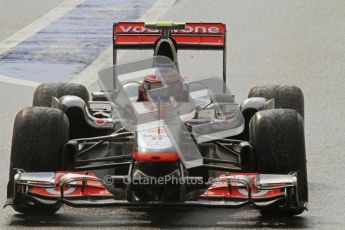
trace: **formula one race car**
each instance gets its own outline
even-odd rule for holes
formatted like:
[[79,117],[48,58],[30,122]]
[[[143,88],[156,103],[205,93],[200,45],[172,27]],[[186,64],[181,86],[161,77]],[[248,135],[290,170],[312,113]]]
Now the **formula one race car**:
[[[33,106],[22,109],[17,115],[14,123],[7,205],[22,213],[55,213],[64,204],[76,207],[101,207],[105,206],[124,207],[186,206],[235,208],[249,205],[260,210],[261,214],[298,215],[307,209],[308,193],[304,131],[304,109],[303,94],[299,88],[289,85],[278,85],[255,87],[250,90],[248,99],[238,105],[226,84],[226,29],[223,23],[184,23],[162,22],[153,23],[123,22],[114,24],[113,39],[114,65],[99,72],[99,81],[102,91],[91,93],[91,101],[86,87],[72,83],[47,83],[39,85],[34,93]],[[223,51],[223,78],[202,78],[189,82],[180,74],[177,51],[184,49],[212,49]],[[117,64],[117,49],[154,49],[154,57],[123,64]]]

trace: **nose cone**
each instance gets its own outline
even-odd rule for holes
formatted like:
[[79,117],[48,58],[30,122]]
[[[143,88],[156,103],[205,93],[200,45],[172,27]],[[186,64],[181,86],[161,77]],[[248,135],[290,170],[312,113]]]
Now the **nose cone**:
[[166,133],[163,127],[159,127],[157,128],[151,128],[146,130],[142,130],[138,131],[137,136],[137,150],[133,154],[133,159],[140,161],[148,161],[153,162],[160,161],[176,161],[180,158],[172,142],[169,137]]

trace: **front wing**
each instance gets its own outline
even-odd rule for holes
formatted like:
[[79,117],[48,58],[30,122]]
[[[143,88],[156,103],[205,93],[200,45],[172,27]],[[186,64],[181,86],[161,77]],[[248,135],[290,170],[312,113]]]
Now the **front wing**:
[[[93,173],[81,172],[32,173],[28,172],[18,171],[15,177],[14,189],[15,193],[13,198],[8,199],[6,205],[24,205],[37,203],[49,205],[64,204],[75,207],[102,207],[106,206],[127,207],[177,206],[219,207],[232,208],[240,207],[250,204],[259,209],[279,204],[287,208],[306,208],[303,204],[299,204],[297,193],[297,177],[295,174],[285,175],[246,173],[234,173],[224,174],[211,181],[207,189],[201,192],[198,200],[185,200],[176,202],[154,201],[140,202],[121,199],[116,192],[112,192],[108,185],[101,179],[95,176]],[[184,181],[194,179],[186,176]],[[122,176],[122,179],[129,179]]]

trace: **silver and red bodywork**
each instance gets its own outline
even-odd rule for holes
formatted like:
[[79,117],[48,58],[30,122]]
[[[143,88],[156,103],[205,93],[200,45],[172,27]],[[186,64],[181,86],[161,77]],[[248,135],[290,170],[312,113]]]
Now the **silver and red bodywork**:
[[[160,125],[154,128],[136,132],[133,147],[133,151],[129,153],[129,161],[98,165],[85,165],[73,168],[76,171],[44,172],[26,172],[18,170],[14,180],[14,197],[8,205],[18,205],[34,203],[40,203],[48,205],[66,204],[71,206],[80,207],[115,206],[135,206],[139,207],[146,206],[165,205],[219,207],[240,207],[244,205],[251,204],[258,208],[284,203],[284,207],[300,207],[296,191],[298,184],[296,174],[292,173],[288,175],[278,175],[236,172],[241,171],[241,167],[226,168],[221,166],[204,164],[199,166],[222,170],[226,169],[229,173],[219,174],[211,180],[205,182],[203,177],[185,175],[186,170],[181,160],[176,147],[165,133]],[[179,199],[174,201],[132,199],[132,193],[127,194],[126,199],[121,199],[122,195],[117,193],[107,182],[109,178],[114,181],[120,181],[126,185],[126,189],[131,192],[132,177],[135,171],[142,172],[142,167],[134,164],[139,163],[148,163],[149,167],[153,164],[158,165],[166,163],[176,163],[177,167],[173,169],[183,181],[176,186],[179,187]],[[216,49],[223,50],[223,78],[225,82],[225,60],[226,48],[225,25],[221,23],[186,23],[185,28],[171,31],[170,37],[176,45],[175,49]],[[120,48],[154,48],[161,35],[159,30],[145,28],[145,24],[140,22],[123,22],[114,24],[114,64],[116,64],[116,51]],[[96,146],[95,141],[103,142],[107,141],[111,142],[116,137],[126,136],[129,132],[121,133],[114,133],[108,136],[72,140],[71,144],[76,146],[76,156],[83,150],[79,148],[79,142],[86,143],[90,141],[90,149]],[[88,170],[113,168],[119,164],[129,166],[127,175],[113,175],[107,178],[100,178]],[[198,190],[198,196],[188,200],[185,195],[188,181],[202,179],[202,188]],[[101,125],[110,123],[97,118],[93,119],[97,125]],[[207,158],[208,162],[213,159],[213,163],[224,163],[226,159],[215,159]],[[93,159],[96,163],[105,161],[105,157],[101,159]],[[190,118],[187,113],[187,117],[180,117],[182,122]],[[238,161],[235,166],[240,165],[242,161]],[[119,156],[112,156],[108,158],[114,159]],[[140,107],[146,107],[141,101]],[[226,163],[233,165],[232,161]]]
[[211,181],[207,189],[200,196],[198,200],[175,202],[154,201],[140,202],[123,199],[119,199],[117,194],[108,190],[107,186],[103,180],[96,177],[93,173],[79,172],[34,173],[18,172],[15,177],[15,196],[14,201],[19,200],[29,202],[35,202],[53,205],[61,203],[77,207],[122,206],[134,206],[139,207],[160,205],[193,206],[220,207],[225,207],[234,208],[243,206],[248,204],[252,204],[258,208],[268,206],[283,201],[289,201],[290,196],[294,194],[297,184],[296,176],[292,175],[279,175],[248,173],[235,173],[223,174]]
[[[177,44],[177,48],[179,49],[192,46],[195,49],[199,49],[203,47],[206,47],[222,49],[225,44],[225,25],[221,23],[186,23],[185,28],[183,29],[176,29],[171,32],[171,37]],[[159,29],[152,29],[146,28],[144,22],[120,22],[114,24],[113,33],[114,31],[114,45],[116,48],[121,47],[125,48],[142,46],[152,49],[159,38],[160,38],[161,34]]]

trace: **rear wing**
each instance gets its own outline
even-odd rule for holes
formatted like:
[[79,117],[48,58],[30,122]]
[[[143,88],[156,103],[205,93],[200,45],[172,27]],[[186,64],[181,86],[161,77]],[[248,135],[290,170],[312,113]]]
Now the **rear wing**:
[[[142,22],[119,22],[113,24],[113,65],[116,65],[117,61],[117,49],[154,49],[156,42],[163,36],[162,27],[169,27],[169,37],[174,41],[177,50],[185,49],[194,50],[199,50],[203,49],[210,50],[223,50],[223,79],[226,83],[226,26],[222,23],[185,23],[181,26],[183,24],[165,22],[162,23],[158,26],[150,26],[150,24]],[[165,24],[169,24],[169,26],[165,26]]]

